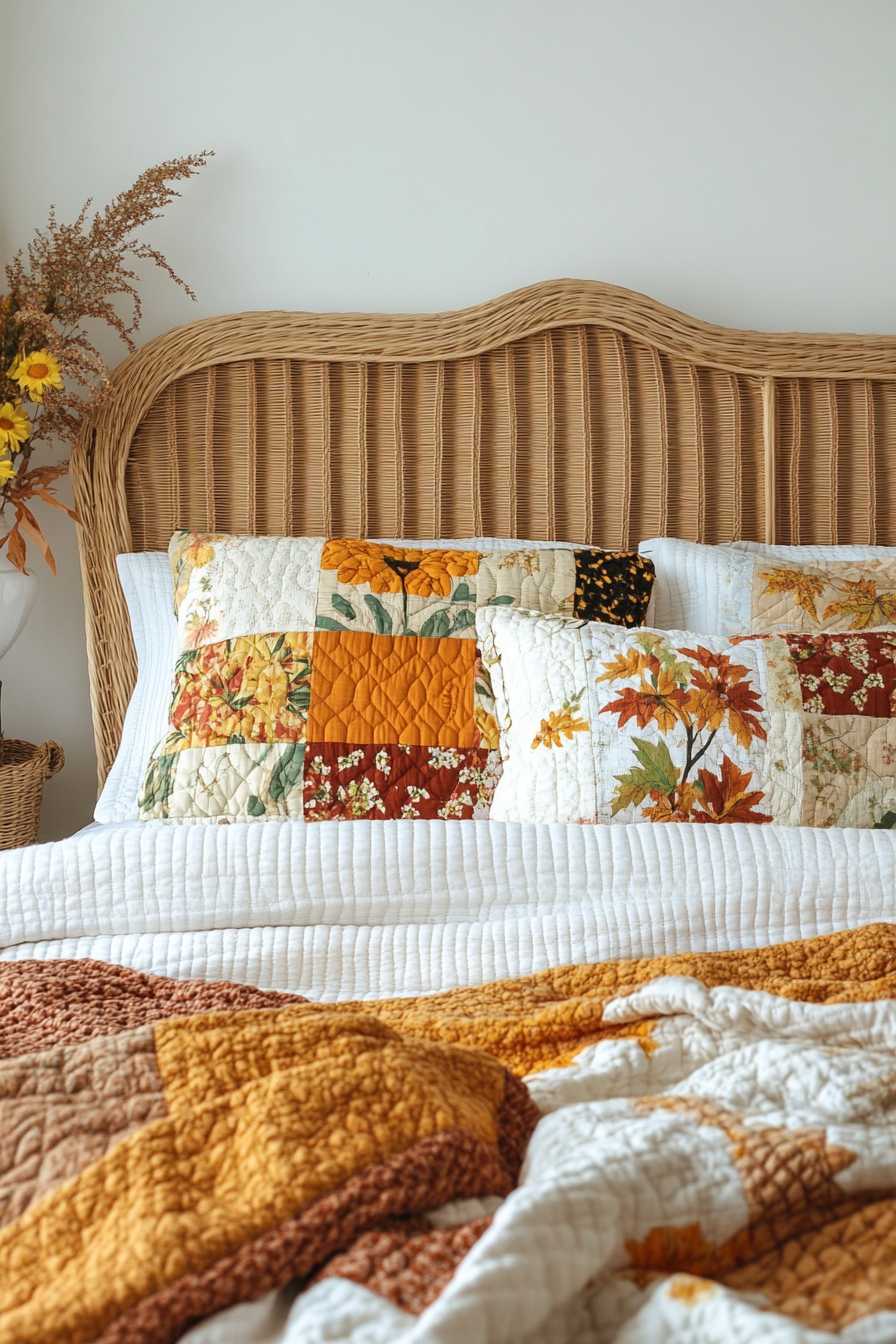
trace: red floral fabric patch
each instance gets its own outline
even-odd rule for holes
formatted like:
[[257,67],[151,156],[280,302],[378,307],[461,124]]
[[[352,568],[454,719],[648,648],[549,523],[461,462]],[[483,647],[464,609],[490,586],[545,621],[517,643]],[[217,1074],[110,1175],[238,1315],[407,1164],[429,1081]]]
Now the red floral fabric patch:
[[896,634],[889,632],[863,635],[789,635],[785,637],[796,667],[804,710],[819,714],[892,718],[896,685]]
[[315,743],[307,744],[304,767],[304,814],[307,820],[356,819],[467,819],[487,815],[500,770],[499,753],[482,749],[449,748],[396,744]]

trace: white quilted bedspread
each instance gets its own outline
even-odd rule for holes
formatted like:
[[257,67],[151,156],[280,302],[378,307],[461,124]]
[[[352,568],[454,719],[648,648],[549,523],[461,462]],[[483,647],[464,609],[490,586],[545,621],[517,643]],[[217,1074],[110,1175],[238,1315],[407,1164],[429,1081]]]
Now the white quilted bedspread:
[[518,825],[493,822],[371,822],[194,825],[160,822],[99,825],[66,841],[0,854],[0,956],[7,958],[92,956],[171,976],[227,978],[306,994],[319,1000],[419,994],[526,974],[546,967],[613,958],[759,946],[896,918],[896,831],[755,827]]
[[[441,1296],[416,1318],[356,1283],[327,1278],[297,1297],[279,1293],[214,1317],[185,1336],[193,1344],[491,1344],[790,1344],[822,1344],[835,1338],[854,1344],[883,1344],[896,1338],[892,1275],[892,1191],[896,1183],[896,1118],[892,1085],[896,1067],[896,1003],[888,1001],[820,1006],[732,988],[709,989],[687,977],[665,977],[604,1008],[604,1021],[631,1022],[660,1015],[649,1055],[632,1039],[609,1040],[587,1048],[570,1067],[533,1075],[528,1086],[544,1114],[530,1144],[519,1187],[499,1206],[491,1226],[466,1256]],[[784,1226],[809,1204],[821,1211],[795,1252],[775,1249],[788,1240]],[[650,1262],[673,1254],[688,1263],[703,1255],[717,1267],[702,1274],[652,1271]],[[743,1253],[744,1239],[771,1250],[757,1258]],[[454,1212],[456,1223],[484,1211],[467,1206]],[[442,1227],[452,1219],[447,1207],[432,1220]],[[852,1217],[858,1233],[841,1231]]]

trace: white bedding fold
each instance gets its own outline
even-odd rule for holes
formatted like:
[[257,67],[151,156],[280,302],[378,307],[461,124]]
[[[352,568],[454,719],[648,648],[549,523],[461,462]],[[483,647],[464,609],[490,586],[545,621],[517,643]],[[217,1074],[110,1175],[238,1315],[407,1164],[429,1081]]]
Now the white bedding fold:
[[139,823],[99,826],[63,842],[0,854],[0,957],[93,955],[166,974],[225,977],[327,998],[425,993],[577,961],[762,945],[896,917],[896,835],[891,831],[637,825],[615,828],[463,822],[383,822],[210,826]]

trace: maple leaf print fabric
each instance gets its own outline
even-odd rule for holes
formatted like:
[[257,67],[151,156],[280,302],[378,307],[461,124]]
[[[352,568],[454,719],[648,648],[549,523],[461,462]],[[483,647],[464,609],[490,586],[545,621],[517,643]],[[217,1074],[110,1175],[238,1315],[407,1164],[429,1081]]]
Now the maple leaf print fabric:
[[827,565],[787,564],[773,561],[754,561],[753,588],[753,628],[768,630],[786,625],[796,631],[855,631],[896,626],[896,563],[885,560],[867,560],[860,563],[834,562]]
[[140,819],[343,820],[487,818],[501,767],[492,689],[475,640],[476,610],[518,607],[637,625],[646,615],[654,568],[636,553],[526,546],[496,551],[468,545],[406,547],[357,539],[249,537],[177,533],[169,546],[181,649],[176,663],[168,733],[152,754],[139,800]]
[[664,629],[692,629],[716,634],[848,632],[896,627],[896,555],[892,552],[851,557],[835,554],[845,548],[828,547],[834,554],[824,558],[825,548],[808,548],[813,554],[804,555],[798,547],[764,553],[728,546],[711,546],[669,538],[656,538],[640,543],[639,552],[655,561],[656,587],[651,624]]
[[490,674],[501,733],[503,773],[494,793],[491,816],[504,821],[629,822],[882,827],[896,826],[896,632],[723,637],[679,631],[630,630],[516,610],[477,614],[484,663]]

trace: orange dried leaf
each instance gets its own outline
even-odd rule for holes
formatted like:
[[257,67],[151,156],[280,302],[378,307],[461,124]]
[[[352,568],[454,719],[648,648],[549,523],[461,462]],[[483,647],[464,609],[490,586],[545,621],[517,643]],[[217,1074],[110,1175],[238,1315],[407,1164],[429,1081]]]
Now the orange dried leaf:
[[657,790],[650,791],[653,806],[642,809],[641,815],[647,820],[660,823],[683,822],[692,820],[693,809],[699,800],[697,788],[693,783],[684,781],[669,794],[664,794]]
[[16,509],[19,526],[37,545],[46,563],[56,578],[57,574],[55,562],[52,552],[36,520],[33,515],[24,504],[18,503]]
[[34,494],[50,505],[64,512],[76,523],[80,521],[77,513],[59,500],[48,491],[42,488],[35,491]]
[[697,659],[704,670],[695,672],[687,707],[693,716],[698,732],[708,727],[713,733],[720,728],[727,715],[729,729],[742,747],[747,748],[755,736],[764,742],[768,734],[757,716],[763,709],[761,699],[748,680],[749,670],[746,666],[732,663],[728,655],[711,653],[701,645],[696,650],[682,649],[681,652]]
[[5,544],[9,558],[12,562],[21,572],[25,573],[25,559],[26,551],[17,523],[0,544]]
[[576,716],[573,710],[564,707],[562,711],[552,711],[547,719],[543,719],[530,747],[534,750],[541,746],[549,748],[562,746],[562,737],[572,742],[574,733],[588,731],[589,727],[587,720]]

